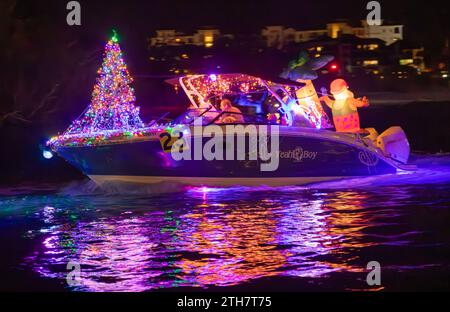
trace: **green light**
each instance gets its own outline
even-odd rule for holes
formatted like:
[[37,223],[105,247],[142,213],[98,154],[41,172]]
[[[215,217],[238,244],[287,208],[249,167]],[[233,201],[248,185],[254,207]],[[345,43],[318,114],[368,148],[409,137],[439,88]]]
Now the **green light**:
[[115,29],[113,29],[112,32],[113,32],[113,36],[112,36],[111,40],[116,43],[119,42],[118,34],[117,33]]

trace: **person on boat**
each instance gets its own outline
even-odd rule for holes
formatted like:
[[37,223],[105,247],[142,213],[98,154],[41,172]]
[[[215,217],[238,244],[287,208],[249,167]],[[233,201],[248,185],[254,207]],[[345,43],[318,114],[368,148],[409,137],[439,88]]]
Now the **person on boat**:
[[244,119],[242,113],[239,108],[232,106],[231,101],[227,99],[223,99],[220,104],[220,108],[222,112],[222,116],[220,118],[220,123],[243,123]]
[[330,99],[326,94],[319,99],[326,103],[325,104],[331,108],[335,127],[337,132],[360,132],[360,122],[357,107],[365,107],[369,106],[369,102],[366,97],[360,98],[354,98],[354,94],[347,88],[349,88],[345,80],[341,79],[335,79],[330,85],[330,91],[334,98],[334,100]]

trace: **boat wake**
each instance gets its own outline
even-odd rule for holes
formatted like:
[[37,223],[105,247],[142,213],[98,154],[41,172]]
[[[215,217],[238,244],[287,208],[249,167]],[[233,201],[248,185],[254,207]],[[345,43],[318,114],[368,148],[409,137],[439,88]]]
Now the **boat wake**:
[[332,181],[320,182],[299,186],[262,186],[256,187],[240,186],[224,188],[212,187],[192,187],[190,191],[205,193],[218,192],[224,190],[237,192],[281,190],[284,192],[316,189],[321,190],[356,189],[367,189],[381,187],[408,185],[443,184],[450,183],[450,153],[445,154],[411,154],[410,164],[417,167],[415,170],[405,171],[395,174],[391,174],[372,176],[354,178],[342,179]]
[[297,186],[278,186],[274,187],[270,186],[248,187],[239,186],[239,187],[224,188],[198,187],[192,188],[193,191],[206,192],[213,192],[225,189],[244,192],[251,191],[265,191],[270,190],[295,191],[314,189],[322,190],[355,189],[367,189],[381,187],[408,185],[416,185],[441,184],[450,183],[450,153],[444,154],[412,154],[409,164],[418,168],[410,171],[402,171],[396,174],[391,174],[372,176],[342,179],[331,181],[312,183],[307,185]]
[[323,182],[311,184],[307,187],[317,189],[332,189],[365,188],[388,186],[409,185],[439,184],[450,183],[450,154],[412,154],[409,164],[417,166],[416,170],[406,171],[402,171],[396,174],[391,174],[353,178],[341,180]]
[[63,187],[58,191],[62,195],[78,196],[91,195],[148,195],[172,193],[182,192],[188,186],[177,183],[166,183],[144,184],[141,185],[125,183],[106,183],[99,187],[93,180],[83,180],[81,181],[74,181]]

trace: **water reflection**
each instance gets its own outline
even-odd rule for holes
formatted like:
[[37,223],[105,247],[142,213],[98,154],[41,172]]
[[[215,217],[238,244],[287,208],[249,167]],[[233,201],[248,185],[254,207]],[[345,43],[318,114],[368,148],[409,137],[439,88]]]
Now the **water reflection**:
[[[224,286],[235,285],[262,277],[277,276],[289,276],[318,278],[335,271],[360,272],[365,264],[359,259],[355,251],[378,244],[380,240],[367,239],[367,233],[374,226],[389,223],[389,219],[396,216],[386,199],[385,207],[376,210],[369,209],[373,195],[362,191],[338,191],[331,194],[297,188],[279,190],[250,192],[245,189],[219,189],[193,188],[173,196],[122,197],[114,196],[88,196],[49,198],[37,216],[42,222],[42,228],[33,236],[42,242],[24,263],[43,276],[65,280],[67,272],[66,266],[69,261],[75,261],[81,264],[81,284],[75,290],[94,291],[137,291],[184,286],[197,287]],[[384,195],[394,204],[396,197],[406,201],[410,193],[396,191],[397,197],[388,194]]]
[[179,233],[183,248],[200,256],[192,259],[182,258],[178,265],[191,285],[233,285],[247,280],[264,276],[270,276],[276,274],[276,270],[286,264],[286,254],[282,251],[276,249],[276,237],[277,233],[276,218],[272,211],[261,209],[257,207],[245,207],[224,205],[221,209],[220,215],[217,210],[210,212],[204,208],[195,209],[193,213],[184,216],[192,230],[185,233]]

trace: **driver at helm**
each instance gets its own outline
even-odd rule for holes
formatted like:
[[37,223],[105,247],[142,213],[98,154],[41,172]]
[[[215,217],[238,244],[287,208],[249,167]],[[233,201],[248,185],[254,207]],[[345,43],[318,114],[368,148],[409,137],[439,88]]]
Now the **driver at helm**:
[[222,99],[220,103],[220,108],[222,112],[222,117],[221,115],[219,123],[243,123],[244,119],[241,111],[236,107],[232,105],[230,100],[226,99]]

